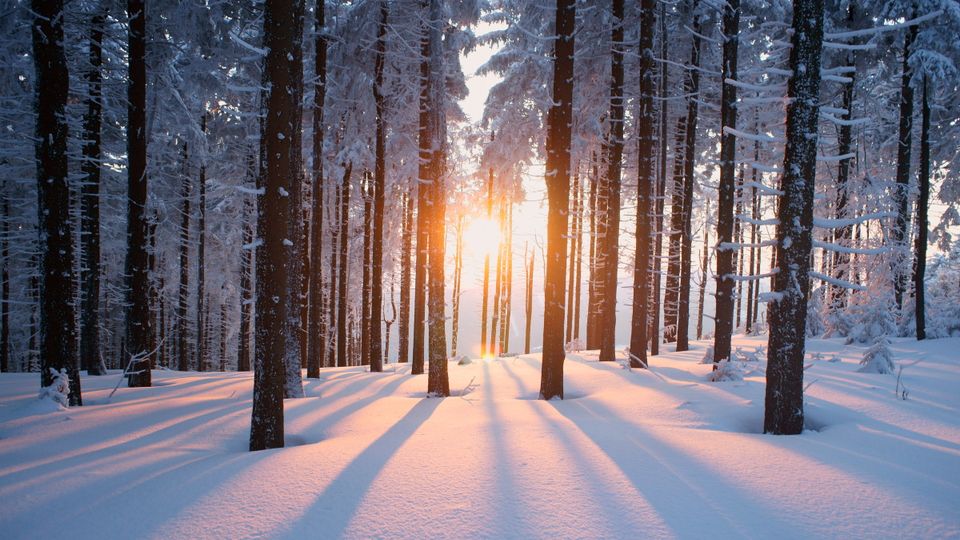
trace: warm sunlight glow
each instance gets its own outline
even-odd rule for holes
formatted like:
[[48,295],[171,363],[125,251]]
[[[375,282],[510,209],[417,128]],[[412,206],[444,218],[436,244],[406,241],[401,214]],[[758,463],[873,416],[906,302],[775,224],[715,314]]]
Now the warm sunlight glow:
[[463,246],[464,254],[481,259],[488,254],[494,257],[497,252],[501,236],[500,224],[496,220],[483,217],[479,217],[472,220],[466,225],[463,234]]

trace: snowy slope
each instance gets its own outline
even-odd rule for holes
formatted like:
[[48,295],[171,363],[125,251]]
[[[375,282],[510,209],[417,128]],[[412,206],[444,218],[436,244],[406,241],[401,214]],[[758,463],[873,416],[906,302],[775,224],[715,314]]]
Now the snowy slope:
[[[0,374],[0,538],[145,538],[579,538],[738,537],[960,538],[960,338],[922,343],[895,341],[897,360],[922,360],[902,373],[910,393],[906,402],[895,397],[896,376],[856,373],[863,349],[832,340],[811,340],[807,350],[822,353],[807,371],[808,432],[796,437],[762,436],[763,362],[748,362],[744,381],[712,383],[705,379],[711,367],[699,364],[703,343],[691,352],[653,357],[653,373],[598,363],[594,354],[571,356],[566,364],[567,401],[536,401],[540,361],[534,356],[450,365],[453,398],[424,399],[425,376],[409,377],[407,365],[378,375],[356,368],[332,369],[305,383],[307,398],[286,402],[287,449],[246,453],[252,380],[249,374],[155,372],[155,388],[121,390],[107,403],[119,375],[83,379],[86,407],[56,412],[36,401],[36,374]],[[734,345],[752,353],[766,339],[740,337]],[[828,361],[837,352],[842,362]]]

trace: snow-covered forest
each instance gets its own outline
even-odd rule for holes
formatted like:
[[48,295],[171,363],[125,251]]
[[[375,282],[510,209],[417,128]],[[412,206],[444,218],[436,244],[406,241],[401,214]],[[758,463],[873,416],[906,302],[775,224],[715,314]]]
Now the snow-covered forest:
[[0,526],[2,537],[31,538],[71,531],[78,537],[400,537],[740,537],[745,536],[960,537],[960,251],[960,3],[956,0],[125,0],[7,0],[0,7]]

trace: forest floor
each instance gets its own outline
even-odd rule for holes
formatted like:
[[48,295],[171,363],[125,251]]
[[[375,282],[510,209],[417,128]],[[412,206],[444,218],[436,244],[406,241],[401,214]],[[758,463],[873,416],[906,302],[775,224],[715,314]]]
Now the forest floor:
[[[793,437],[761,435],[765,360],[743,364],[747,376],[741,381],[709,383],[710,366],[701,364],[705,343],[695,343],[692,351],[651,357],[653,370],[627,370],[619,363],[598,363],[594,353],[571,355],[565,365],[566,400],[538,401],[539,358],[535,355],[449,366],[453,398],[425,398],[426,376],[409,377],[409,364],[389,365],[385,374],[366,373],[364,368],[328,369],[319,380],[305,380],[306,398],[286,401],[286,449],[247,453],[252,379],[250,373],[187,373],[155,371],[153,388],[121,388],[107,400],[120,374],[83,378],[85,407],[58,411],[36,399],[36,374],[0,374],[0,535],[4,538],[393,538],[730,538],[734,537],[945,538],[960,536],[960,338],[922,342],[894,340],[895,359],[906,364],[901,379],[910,390],[906,401],[896,395],[897,376],[857,373],[864,349],[835,340],[809,340],[806,403],[807,432]],[[766,339],[738,337],[734,344],[747,354],[766,344]]]

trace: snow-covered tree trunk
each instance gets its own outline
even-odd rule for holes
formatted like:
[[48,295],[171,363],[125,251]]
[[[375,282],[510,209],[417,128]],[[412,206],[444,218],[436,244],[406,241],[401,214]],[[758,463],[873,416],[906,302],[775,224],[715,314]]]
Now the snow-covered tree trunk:
[[181,219],[179,230],[179,275],[178,300],[176,314],[176,326],[178,366],[179,371],[187,371],[190,367],[190,355],[188,348],[187,314],[189,297],[189,260],[191,205],[191,181],[188,169],[189,156],[187,143],[183,144],[183,163],[182,184],[180,193],[182,204],[180,211]]
[[730,359],[731,339],[733,330],[734,256],[736,252],[733,246],[735,178],[735,163],[737,142],[734,134],[726,129],[735,130],[737,126],[737,88],[727,80],[736,80],[739,42],[740,0],[728,0],[723,9],[722,34],[721,109],[720,176],[717,215],[717,229],[716,274],[717,284],[715,313],[714,368],[722,361]]
[[412,190],[408,188],[403,199],[403,218],[401,238],[401,260],[400,309],[398,327],[399,341],[398,362],[405,363],[409,361],[410,347],[410,314],[411,308],[410,303],[411,255],[413,231],[413,201]]
[[794,5],[790,59],[792,74],[789,80],[784,162],[777,207],[776,259],[772,301],[769,310],[769,348],[766,378],[764,432],[775,434],[799,434],[803,429],[803,367],[810,258],[812,242],[813,209],[817,154],[821,56],[823,32],[823,0],[795,0]]
[[349,204],[351,187],[350,182],[352,172],[353,162],[348,162],[345,167],[340,187],[340,202],[338,230],[339,234],[338,249],[339,253],[337,267],[338,274],[337,283],[337,330],[336,367],[344,367],[349,365],[347,353],[347,343],[348,339],[347,326],[347,300],[348,250],[349,210]]
[[656,113],[654,106],[654,68],[653,38],[655,22],[654,0],[640,0],[639,71],[639,109],[637,117],[638,173],[637,213],[635,231],[636,244],[633,275],[633,297],[630,342],[630,367],[645,368],[648,362],[647,357],[648,331],[651,307],[649,291],[650,284],[651,244],[651,201],[656,189],[656,156],[655,135]]
[[570,170],[570,160],[574,67],[576,4],[574,0],[556,0],[555,27],[556,38],[553,45],[552,103],[548,111],[547,120],[545,179],[547,187],[548,205],[543,332],[543,347],[541,373],[540,398],[547,400],[556,397],[563,398],[563,365],[565,357],[563,338],[564,308],[564,289],[567,219],[566,211],[569,204]]
[[910,223],[909,200],[909,192],[912,145],[914,91],[912,85],[913,72],[909,62],[913,44],[917,36],[918,27],[914,25],[907,30],[904,39],[901,79],[900,110],[897,152],[896,183],[894,194],[894,199],[897,215],[892,234],[892,242],[896,251],[893,264],[895,302],[898,308],[902,306],[903,294],[906,287],[905,262],[909,253],[908,234]]
[[659,139],[658,177],[656,189],[654,249],[650,278],[652,282],[652,289],[651,300],[652,314],[648,333],[650,337],[650,355],[655,356],[659,354],[660,339],[662,267],[663,229],[668,155],[667,150],[668,105],[666,100],[667,94],[668,76],[667,57],[666,6],[662,3],[659,10],[660,56],[660,77],[658,83],[659,111],[658,133]]
[[298,18],[302,18],[303,4],[301,0],[266,0],[264,7],[264,45],[267,49],[264,70],[269,91],[263,136],[265,149],[262,191],[258,197],[258,232],[256,326],[254,384],[250,445],[251,451],[284,446],[283,401],[286,378],[285,367],[288,351],[286,326],[289,322],[288,311],[295,311],[296,301],[290,297],[288,274],[290,262],[293,255],[292,240],[287,238],[289,220],[300,218],[288,202],[291,190],[300,188],[292,184],[299,173],[293,169],[296,137],[291,134],[299,125],[297,79],[302,73],[295,49],[299,47]]
[[[206,147],[205,142],[202,139],[198,154],[201,162],[200,166],[198,183],[199,193],[198,205],[197,244],[197,285],[196,289],[197,305],[196,319],[197,337],[196,345],[197,371],[205,371],[208,356],[207,343],[206,322],[208,318],[206,302],[205,275],[206,219]],[[201,117],[201,135],[206,138],[206,112]]]
[[[253,275],[254,233],[254,224],[250,223],[253,212],[253,202],[249,198],[244,203],[243,238],[243,248],[241,252],[240,279],[240,325],[238,338],[237,371],[250,371],[250,344],[253,303],[252,279]],[[252,170],[252,159],[250,165]]]
[[139,359],[130,366],[129,387],[151,386],[151,360],[149,346],[150,325],[149,286],[149,272],[147,246],[147,203],[148,197],[146,119],[146,61],[145,38],[146,17],[144,0],[127,0],[128,28],[128,51],[129,55],[127,149],[128,164],[127,249],[125,265],[127,318],[126,341],[127,354]]

